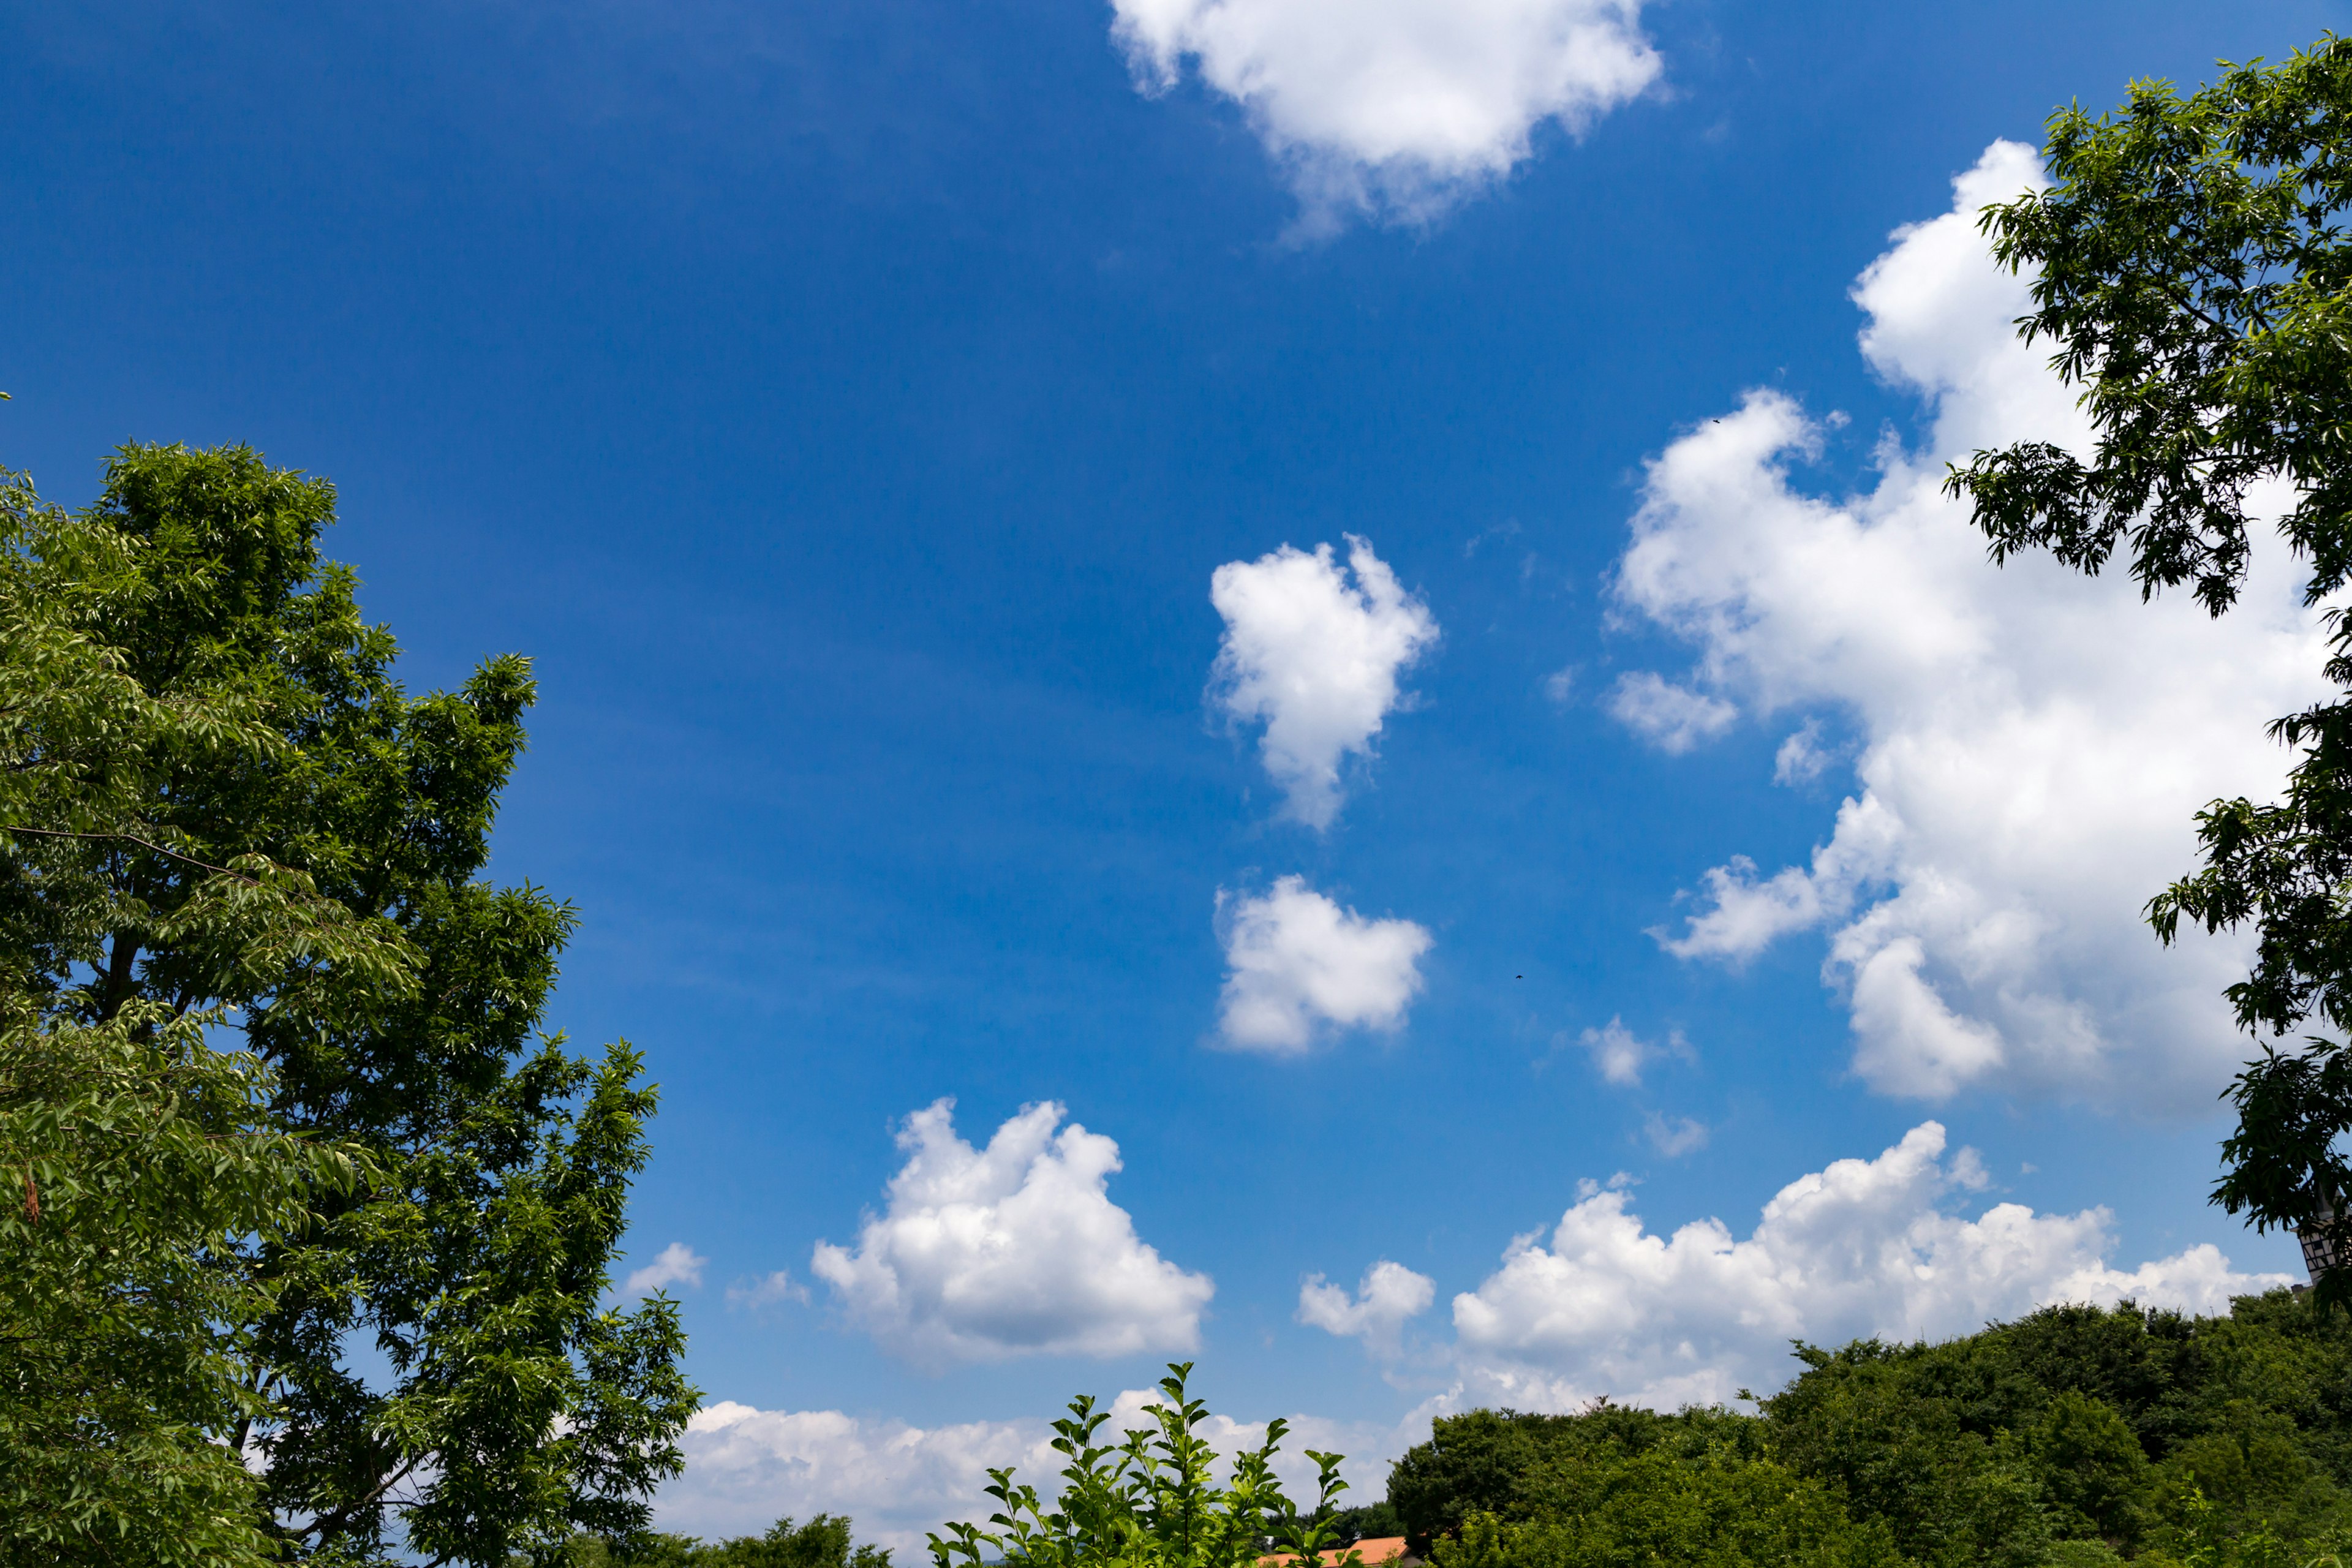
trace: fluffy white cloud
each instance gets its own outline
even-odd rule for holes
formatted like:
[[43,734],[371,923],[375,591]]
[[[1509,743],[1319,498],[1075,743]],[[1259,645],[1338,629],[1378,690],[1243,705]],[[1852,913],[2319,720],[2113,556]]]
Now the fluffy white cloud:
[[1299,1321],[1340,1337],[1361,1337],[1375,1354],[1391,1358],[1401,1353],[1402,1324],[1427,1309],[1434,1299],[1434,1281],[1402,1265],[1382,1258],[1368,1270],[1352,1298],[1344,1287],[1327,1283],[1321,1273],[1311,1276],[1302,1286],[1297,1316]]
[[1212,678],[1212,700],[1238,723],[1265,723],[1259,749],[1265,767],[1286,795],[1287,815],[1319,829],[1329,826],[1342,800],[1341,766],[1349,755],[1369,756],[1386,715],[1400,702],[1399,675],[1437,639],[1438,626],[1425,605],[1406,593],[1367,541],[1349,535],[1349,568],[1339,567],[1328,543],[1309,554],[1286,545],[1255,562],[1229,562],[1213,573],[1211,599],[1226,624]]
[[1592,119],[1639,94],[1657,78],[1661,61],[1639,29],[1640,0],[1113,0],[1114,34],[1147,91],[1174,86],[1188,58],[1208,86],[1241,104],[1268,152],[1286,168],[1313,226],[1328,225],[1348,208],[1423,221],[1529,156],[1531,132],[1548,119],[1580,132]]
[[1672,1032],[1664,1045],[1642,1040],[1624,1026],[1620,1017],[1612,1016],[1605,1027],[1583,1029],[1579,1041],[1605,1081],[1622,1087],[1639,1087],[1644,1068],[1651,1063],[1671,1055],[1689,1061],[1696,1055],[1679,1031]]
[[[1050,1492],[1064,1460],[1049,1447],[1053,1434],[1041,1416],[919,1427],[900,1420],[862,1418],[836,1411],[770,1411],[723,1400],[698,1412],[681,1438],[687,1470],[661,1491],[656,1505],[659,1527],[709,1537],[760,1532],[782,1514],[801,1518],[821,1511],[846,1513],[856,1521],[858,1538],[889,1547],[906,1562],[920,1557],[925,1535],[951,1519],[983,1521],[994,1506],[984,1493],[990,1468],[1015,1468],[1024,1480]],[[1312,1495],[1313,1465],[1303,1458],[1306,1447],[1345,1452],[1343,1473],[1360,1491],[1378,1492],[1392,1459],[1428,1433],[1426,1416],[1410,1416],[1395,1426],[1339,1423],[1310,1415],[1295,1415],[1276,1469],[1287,1488]],[[1213,1415],[1195,1430],[1220,1453],[1228,1456],[1263,1442],[1266,1426]],[[1120,1393],[1111,1403],[1111,1431],[1140,1426],[1151,1391]]]
[[1423,984],[1417,963],[1433,942],[1426,929],[1403,919],[1366,919],[1308,887],[1302,877],[1283,876],[1263,896],[1219,897],[1228,968],[1221,1008],[1221,1037],[1236,1047],[1282,1053],[1305,1050],[1329,1028],[1393,1029],[1402,1026],[1409,1003]]
[[699,1288],[708,1258],[695,1254],[688,1245],[675,1241],[664,1247],[652,1262],[631,1272],[625,1282],[624,1295],[635,1296],[649,1294],[678,1285]]
[[[2218,993],[2243,967],[2244,942],[2190,934],[2167,952],[2140,921],[2145,900],[2195,862],[2192,813],[2211,797],[2273,793],[2284,763],[2263,726],[2320,693],[2321,641],[2284,550],[2261,551],[2242,606],[2218,623],[2178,594],[2146,606],[2122,573],[2093,581],[2034,556],[1993,568],[1962,504],[1941,493],[1948,461],[2029,435],[2081,445],[2086,431],[2070,394],[2047,370],[2048,345],[2019,344],[2011,323],[2029,308],[2028,285],[1989,260],[1975,214],[2041,180],[2031,150],[2004,142],[1957,182],[1952,213],[1899,233],[1856,284],[1864,357],[1885,381],[1917,392],[1934,417],[1916,450],[1886,437],[1874,485],[1848,500],[1804,493],[1791,469],[1818,450],[1824,427],[1779,392],[1751,392],[1738,410],[1679,439],[1652,464],[1617,584],[1622,601],[1698,647],[1698,694],[1755,712],[1835,710],[1857,735],[1856,788],[1809,863],[1766,874],[1737,854],[1710,872],[1685,926],[1659,935],[1677,954],[1737,961],[1798,930],[1828,929],[1825,979],[1850,997],[1856,1071],[1882,1091],[1934,1098],[1973,1085],[2163,1110],[2205,1106],[2243,1051]],[[1775,769],[1785,783],[1817,767],[1811,740],[1785,744]]]
[[1622,676],[1612,689],[1607,706],[1612,715],[1670,754],[1680,754],[1731,728],[1739,712],[1732,702],[1670,682],[1654,672],[1643,671]]
[[1121,1168],[1117,1143],[1074,1122],[1058,1131],[1065,1108],[1050,1102],[1027,1107],[1002,1125],[984,1150],[975,1150],[953,1130],[951,1100],[943,1099],[910,1116],[896,1140],[909,1158],[887,1185],[886,1211],[865,1218],[855,1250],[821,1241],[814,1249],[812,1272],[831,1287],[849,1320],[891,1351],[926,1366],[1043,1352],[1110,1357],[1150,1350],[1188,1352],[1197,1343],[1200,1315],[1214,1290],[1208,1276],[1184,1272],[1139,1238],[1129,1214],[1108,1199],[1107,1179]]
[[1739,1387],[1777,1388],[1794,1369],[1787,1350],[1792,1338],[1831,1344],[1870,1334],[1898,1341],[1948,1338],[2053,1302],[2136,1300],[2205,1313],[2225,1310],[2231,1296],[2290,1283],[2289,1276],[2236,1273],[2218,1249],[2205,1244],[2124,1272],[2105,1262],[2113,1244],[2106,1210],[2042,1215],[2017,1203],[1996,1203],[1971,1219],[1952,1211],[1958,1197],[1988,1185],[1979,1161],[1965,1148],[1947,1160],[1945,1128],[1929,1121],[1873,1160],[1843,1159],[1782,1187],[1745,1240],[1711,1217],[1661,1236],[1646,1229],[1622,1181],[1588,1184],[1553,1229],[1514,1238],[1495,1274],[1453,1300],[1456,1388],[1445,1402],[1569,1410],[1599,1394],[1664,1407],[1728,1399]]

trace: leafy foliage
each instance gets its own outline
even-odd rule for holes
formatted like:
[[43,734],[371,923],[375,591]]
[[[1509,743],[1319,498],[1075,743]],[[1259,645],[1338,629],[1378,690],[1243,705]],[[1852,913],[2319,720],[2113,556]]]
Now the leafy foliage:
[[2197,1319],[2133,1308],[2054,1307],[1947,1344],[1896,1346],[1864,1340],[1833,1352],[1799,1345],[1807,1370],[1752,1416],[1711,1407],[1663,1415],[1602,1404],[1574,1416],[1481,1411],[1444,1418],[1392,1469],[1389,1495],[1418,1550],[1427,1542],[1437,1568],[1598,1568],[1649,1564],[1780,1562],[2084,1568],[2130,1556],[2159,1568],[2297,1568],[2352,1541],[2352,1320],[2315,1316],[2284,1291],[2240,1300],[2230,1318]]
[[[1059,1499],[1048,1505],[1033,1487],[1015,1482],[1012,1469],[992,1469],[988,1494],[1000,1503],[986,1530],[968,1522],[951,1523],[929,1540],[936,1568],[1003,1564],[1007,1568],[1078,1568],[1115,1563],[1138,1568],[1238,1568],[1254,1564],[1272,1545],[1307,1563],[1339,1544],[1330,1522],[1336,1499],[1348,1486],[1338,1475],[1340,1455],[1305,1450],[1319,1470],[1318,1505],[1303,1518],[1292,1508],[1271,1468],[1288,1426],[1276,1418],[1260,1447],[1235,1456],[1225,1485],[1213,1478],[1220,1458],[1197,1430],[1208,1415],[1204,1403],[1185,1396],[1191,1363],[1171,1363],[1144,1426],[1127,1431],[1117,1444],[1097,1441],[1109,1416],[1084,1394],[1071,1401],[1070,1415],[1055,1422],[1052,1447],[1066,1458]],[[1360,1561],[1349,1551],[1339,1561]]]
[[778,1520],[763,1535],[705,1543],[692,1537],[667,1533],[647,1535],[634,1546],[591,1536],[574,1542],[571,1561],[575,1568],[891,1568],[888,1551],[868,1544],[851,1545],[853,1523],[847,1517],[819,1513],[802,1525],[788,1517]]
[[[503,1563],[514,1550],[558,1549],[582,1528],[629,1539],[646,1527],[645,1493],[680,1464],[675,1439],[697,1397],[675,1369],[681,1339],[674,1305],[659,1299],[631,1313],[599,1308],[654,1100],[627,1046],[583,1060],[537,1029],[572,915],[541,891],[479,881],[499,795],[520,749],[532,682],[521,658],[490,659],[458,691],[410,698],[391,677],[392,637],[360,618],[352,574],[318,553],[335,498],[328,483],[269,467],[249,449],[127,446],[109,464],[101,500],[78,517],[41,505],[21,480],[0,492],[0,923],[1,1158],[37,1183],[61,1190],[54,1281],[0,1293],[0,1342],[33,1342],[45,1302],[134,1299],[154,1313],[146,1340],[186,1357],[205,1398],[156,1405],[221,1485],[185,1508],[227,1516],[237,1487],[260,1489],[242,1517],[291,1557]],[[152,1474],[144,1437],[82,1417],[87,1487]],[[193,1207],[166,1200],[172,1126],[200,1126],[217,1153]],[[89,1340],[84,1387],[131,1376],[126,1341]],[[132,1521],[180,1517],[163,1492],[144,1512],[89,1513],[76,1529],[130,1537]],[[101,1179],[153,1149],[153,1182]],[[168,1561],[181,1537],[159,1526],[135,1550]],[[172,1293],[162,1282],[200,1277],[212,1294]],[[106,1225],[122,1244],[98,1260]]]
[[[2331,36],[2282,65],[2228,68],[2219,82],[2184,98],[2163,81],[2135,82],[2123,107],[2099,119],[2070,107],[2051,119],[2044,154],[2057,184],[1984,215],[1998,258],[2037,274],[2022,335],[2055,345],[2054,366],[2080,393],[2097,437],[2087,458],[2042,440],[1979,453],[1951,475],[1950,489],[1969,499],[1999,561],[2033,548],[2095,574],[2122,549],[2144,595],[2185,585],[2216,616],[2235,603],[2250,561],[2250,499],[2266,480],[2286,481],[2280,531],[2309,569],[2305,601],[2318,605],[2352,578],[2352,45]],[[2253,971],[2229,992],[2242,1026],[2276,1041],[2312,1023],[2331,1033],[2294,1052],[2270,1045],[2235,1084],[2240,1127],[2228,1142],[2215,1199],[2256,1225],[2305,1230],[2328,1249],[2352,1248],[2352,1173],[2335,1143],[2352,1125],[2352,1071],[2341,1056],[2352,1016],[2352,623],[2331,608],[2328,679],[2346,694],[2274,721],[2272,734],[2300,751],[2281,802],[2214,801],[2198,817],[2205,866],[2152,900],[2148,917],[2168,942],[2184,919],[2213,931],[2252,924],[2259,939]],[[2326,1273],[2317,1282],[2322,1304],[2352,1304],[2352,1279]]]

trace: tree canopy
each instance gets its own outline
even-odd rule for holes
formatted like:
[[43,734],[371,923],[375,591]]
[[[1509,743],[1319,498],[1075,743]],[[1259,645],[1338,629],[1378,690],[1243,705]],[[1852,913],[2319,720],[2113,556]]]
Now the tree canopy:
[[1780,1563],[2090,1568],[2127,1556],[2158,1568],[2281,1568],[2341,1553],[2352,1541],[2352,1319],[2313,1313],[2282,1291],[2238,1301],[2231,1316],[2205,1319],[2133,1307],[2057,1306],[1945,1344],[1893,1345],[1867,1339],[1833,1351],[1798,1345],[1805,1371],[1751,1415],[1715,1407],[1664,1414],[1601,1403],[1571,1416],[1479,1410],[1444,1418],[1392,1468],[1388,1493],[1413,1544],[1442,1568],[1634,1568],[1638,1565]]
[[[58,1500],[36,1560],[64,1561],[60,1541],[155,1561],[379,1560],[395,1550],[425,1561],[503,1564],[514,1551],[558,1550],[583,1528],[634,1539],[647,1523],[646,1493],[680,1465],[675,1437],[693,1408],[674,1304],[603,1305],[654,1098],[627,1045],[583,1059],[539,1028],[572,913],[539,889],[482,880],[498,797],[520,753],[533,685],[523,658],[491,658],[459,690],[410,697],[393,678],[394,639],[360,617],[352,573],[319,553],[334,489],[249,451],[129,446],[109,461],[101,499],[78,516],[42,504],[22,480],[0,494],[0,1149],[24,1199],[4,1222],[42,1265],[0,1290],[0,1419],[41,1426],[55,1477],[25,1483]],[[165,1459],[203,1480],[173,1492]]]

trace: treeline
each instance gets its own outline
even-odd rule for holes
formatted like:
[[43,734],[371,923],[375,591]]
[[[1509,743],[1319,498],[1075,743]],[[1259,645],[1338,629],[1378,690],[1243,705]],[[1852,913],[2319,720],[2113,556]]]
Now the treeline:
[[1664,1415],[1603,1403],[1580,1415],[1550,1416],[1484,1410],[1445,1418],[1392,1469],[1387,1500],[1412,1546],[1442,1568],[1649,1568],[1655,1564],[1816,1564],[1822,1568],[2036,1568],[2137,1560],[2153,1568],[2285,1568],[2340,1557],[2352,1540],[2352,1324],[2281,1291],[2240,1300],[2229,1317],[2198,1318],[2137,1308],[2057,1307],[1940,1345],[1798,1346],[1808,1370],[1751,1415],[1713,1406]]
[[852,1521],[848,1517],[819,1513],[802,1525],[786,1516],[763,1533],[706,1543],[696,1537],[673,1533],[652,1533],[634,1546],[585,1534],[575,1542],[569,1561],[571,1568],[892,1568],[888,1550],[867,1544],[852,1545]]

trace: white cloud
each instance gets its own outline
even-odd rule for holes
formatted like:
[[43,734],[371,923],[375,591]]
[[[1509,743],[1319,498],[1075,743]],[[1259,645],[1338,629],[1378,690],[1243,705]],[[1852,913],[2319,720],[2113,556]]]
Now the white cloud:
[[[920,1559],[925,1535],[950,1519],[983,1521],[994,1506],[984,1493],[990,1468],[1015,1468],[1018,1479],[1051,1494],[1065,1460],[1051,1450],[1052,1433],[1043,1415],[921,1427],[896,1419],[855,1416],[840,1411],[772,1411],[722,1400],[698,1412],[681,1438],[687,1470],[656,1500],[658,1526],[709,1538],[761,1532],[781,1514],[803,1518],[820,1510],[850,1515],[859,1538],[891,1548],[902,1562]],[[1361,1495],[1378,1496],[1391,1461],[1428,1431],[1427,1416],[1416,1414],[1393,1426],[1339,1422],[1295,1415],[1276,1470],[1294,1496],[1311,1496],[1313,1467],[1303,1456],[1307,1447],[1345,1452],[1344,1474]],[[1262,1442],[1266,1426],[1213,1414],[1195,1430],[1226,1456]],[[1130,1389],[1110,1402],[1112,1432],[1141,1425],[1141,1411],[1157,1394]],[[1216,1390],[1197,1379],[1193,1392],[1215,1397]]]
[[1640,0],[1113,0],[1115,36],[1146,91],[1172,88],[1189,58],[1206,85],[1241,104],[1263,143],[1286,172],[1313,227],[1328,226],[1350,209],[1423,222],[1529,157],[1534,128],[1553,120],[1573,133],[1649,87],[1662,62],[1639,28]]
[[1622,1087],[1639,1087],[1644,1068],[1651,1063],[1670,1055],[1689,1060],[1695,1054],[1679,1031],[1672,1032],[1664,1045],[1643,1041],[1631,1032],[1616,1016],[1601,1028],[1586,1027],[1578,1041],[1591,1057],[1595,1068],[1608,1083]]
[[2237,1274],[2216,1248],[2204,1244],[2126,1272],[2107,1266],[2111,1217],[2105,1209],[2042,1215],[2018,1203],[1996,1203],[1971,1219],[1948,1211],[1958,1194],[1987,1184],[1981,1163],[1968,1150],[1945,1160],[1946,1130],[1929,1121],[1873,1160],[1845,1159],[1783,1186],[1744,1240],[1716,1218],[1695,1221],[1664,1237],[1647,1230],[1622,1184],[1587,1187],[1551,1231],[1516,1237],[1494,1275],[1453,1300],[1458,1389],[1454,1401],[1567,1410],[1599,1394],[1662,1406],[1727,1399],[1738,1387],[1775,1388],[1795,1370],[1787,1352],[1791,1338],[1832,1345],[1870,1334],[1900,1341],[1948,1338],[2053,1302],[2137,1300],[2206,1313],[2224,1310],[2231,1296],[2289,1283],[2288,1276]]
[[810,1297],[806,1288],[793,1279],[788,1271],[778,1270],[755,1280],[739,1281],[727,1289],[726,1302],[730,1309],[757,1310],[788,1302],[805,1303]]
[[1392,1359],[1401,1353],[1402,1324],[1426,1310],[1434,1299],[1434,1281],[1403,1266],[1382,1258],[1366,1272],[1353,1298],[1343,1286],[1329,1284],[1319,1272],[1302,1284],[1297,1317],[1300,1322],[1342,1337],[1361,1337],[1375,1354]]
[[[1856,1072],[1884,1092],[1935,1098],[1974,1085],[2168,1110],[2204,1106],[2245,1051],[2218,993],[2243,969],[2247,942],[2189,933],[2168,952],[2141,922],[2145,900],[2195,863],[2192,813],[2214,796],[2273,795],[2284,767],[2263,726],[2321,693],[2321,635],[2283,550],[2261,551],[2241,608],[2217,623],[2179,594],[2146,606],[2123,574],[2091,581],[2036,556],[1993,568],[1964,505],[1941,494],[1948,461],[2025,436],[2084,443],[2083,416],[2046,367],[2049,346],[2019,344],[2011,321],[2029,309],[2028,283],[1993,266],[1975,222],[1979,207],[2039,183],[2032,151],[2003,142],[1957,183],[1953,212],[1901,232],[1856,284],[1864,357],[1884,380],[1919,394],[1934,418],[1917,450],[1886,439],[1875,484],[1847,500],[1801,491],[1791,468],[1819,451],[1824,427],[1779,392],[1750,392],[1739,409],[1675,442],[1652,464],[1617,584],[1622,602],[1698,647],[1697,695],[1752,711],[1835,710],[1857,733],[1856,789],[1809,863],[1765,874],[1738,854],[1709,872],[1686,925],[1659,937],[1681,956],[1739,961],[1795,931],[1829,931],[1824,979],[1850,998]],[[1808,742],[1776,761],[1783,782],[1812,767]]]
[[1692,1117],[1668,1118],[1654,1111],[1647,1118],[1643,1131],[1654,1147],[1666,1158],[1675,1158],[1706,1146],[1710,1131]]
[[908,1160],[888,1184],[885,1213],[866,1215],[854,1250],[821,1241],[814,1249],[812,1271],[831,1288],[849,1320],[890,1351],[926,1366],[1041,1353],[1114,1356],[1149,1351],[1189,1352],[1197,1343],[1200,1315],[1214,1290],[1208,1276],[1184,1272],[1139,1238],[1129,1215],[1107,1197],[1108,1178],[1121,1168],[1117,1143],[1074,1122],[1057,1131],[1065,1108],[1052,1101],[1025,1108],[1000,1127],[985,1150],[975,1150],[953,1131],[951,1100],[943,1099],[911,1115],[896,1138]]
[[1404,919],[1366,919],[1307,887],[1303,877],[1284,876],[1263,896],[1219,897],[1229,975],[1223,986],[1220,1025],[1223,1040],[1237,1047],[1283,1053],[1304,1051],[1330,1028],[1396,1029],[1403,1025],[1408,1005],[1423,984],[1417,964],[1433,941],[1425,928]]
[[1644,671],[1622,675],[1613,688],[1608,702],[1609,713],[1669,754],[1681,754],[1725,731],[1736,721],[1738,710],[1733,703],[1668,681],[1654,672]]
[[1811,782],[1821,775],[1832,759],[1832,753],[1821,744],[1821,724],[1819,719],[1808,719],[1802,726],[1785,739],[1775,753],[1774,783],[1790,786]]
[[625,1279],[623,1294],[629,1296],[646,1295],[678,1285],[699,1289],[708,1258],[696,1254],[683,1242],[671,1242],[650,1263],[631,1272]]
[[1237,722],[1265,724],[1260,745],[1262,763],[1286,797],[1286,814],[1320,830],[1334,821],[1342,798],[1341,766],[1349,755],[1368,757],[1387,714],[1400,703],[1399,676],[1438,638],[1438,626],[1425,605],[1406,593],[1367,541],[1349,535],[1349,569],[1339,568],[1328,543],[1309,554],[1286,545],[1255,561],[1226,563],[1213,573],[1211,597],[1226,626],[1212,677],[1211,699]]

